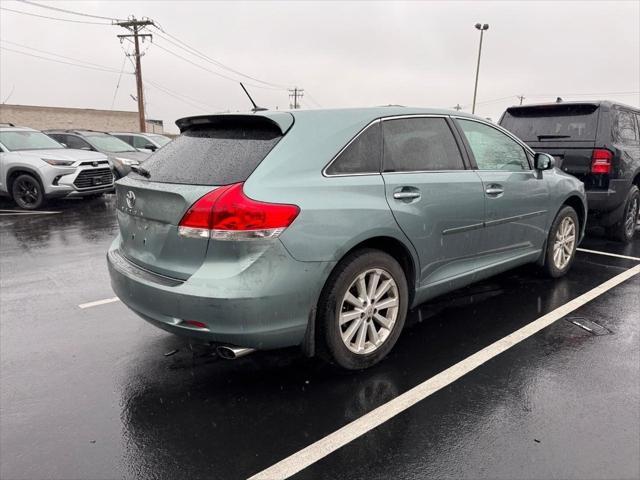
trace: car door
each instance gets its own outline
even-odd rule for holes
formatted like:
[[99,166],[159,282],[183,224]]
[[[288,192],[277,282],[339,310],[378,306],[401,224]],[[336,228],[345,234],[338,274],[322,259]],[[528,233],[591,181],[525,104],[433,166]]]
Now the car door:
[[483,264],[493,264],[527,256],[541,249],[547,236],[548,216],[553,213],[548,211],[549,192],[547,183],[532,167],[532,157],[524,146],[502,130],[488,123],[469,118],[457,118],[456,122],[464,138],[471,158],[483,183],[484,198],[486,217],[482,244]]
[[450,118],[442,116],[412,116],[383,119],[383,175],[387,200],[397,222],[414,246],[420,259],[420,285],[425,286],[470,273],[474,268],[480,242],[484,215],[484,206],[482,182],[476,173],[467,167]]

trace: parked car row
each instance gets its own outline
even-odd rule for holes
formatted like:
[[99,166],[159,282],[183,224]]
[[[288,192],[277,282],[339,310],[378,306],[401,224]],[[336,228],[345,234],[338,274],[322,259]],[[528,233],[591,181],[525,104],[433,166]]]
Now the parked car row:
[[[170,141],[168,137],[155,134],[119,134],[122,138],[108,133],[88,130],[48,130],[44,132],[25,127],[20,127],[9,124],[0,124],[0,195],[11,197],[19,207],[25,209],[36,209],[42,207],[48,199],[70,196],[78,196],[83,197],[100,195],[114,190],[114,180],[126,176],[131,170],[131,166],[136,166],[145,161],[151,152]],[[127,140],[133,141],[133,137],[147,139],[146,147],[153,142],[154,148],[141,151],[132,146]]]

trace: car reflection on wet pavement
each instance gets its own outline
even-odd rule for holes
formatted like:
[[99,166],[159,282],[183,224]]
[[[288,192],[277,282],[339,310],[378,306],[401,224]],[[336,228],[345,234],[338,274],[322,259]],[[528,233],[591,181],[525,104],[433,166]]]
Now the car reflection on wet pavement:
[[[56,201],[46,208],[53,214],[0,216],[0,351],[1,361],[0,478],[247,478],[333,432],[500,339],[639,263],[631,259],[581,252],[571,273],[555,282],[542,278],[533,267],[522,268],[438,298],[411,313],[410,324],[387,360],[370,370],[356,373],[339,371],[316,360],[302,357],[297,349],[259,353],[234,361],[219,360],[207,350],[152,328],[116,301],[79,309],[78,305],[113,297],[103,255],[117,231],[112,195],[89,201]],[[567,320],[558,321],[378,427],[298,473],[294,478],[630,478],[640,477],[640,279],[637,275],[568,315],[603,326],[610,334],[596,335]],[[625,247],[604,239],[595,233],[581,248],[640,258],[640,239]],[[14,209],[9,203],[0,203],[3,212]]]

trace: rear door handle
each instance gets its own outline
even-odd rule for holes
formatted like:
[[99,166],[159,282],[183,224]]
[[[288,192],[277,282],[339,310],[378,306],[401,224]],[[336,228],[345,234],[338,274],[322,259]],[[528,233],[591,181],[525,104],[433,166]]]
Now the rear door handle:
[[408,191],[401,191],[393,193],[393,197],[396,199],[404,200],[409,199],[413,199],[420,198],[421,195],[420,192]]
[[498,185],[489,185],[491,186],[487,187],[485,191],[487,195],[492,196],[496,196],[500,195],[504,193],[504,189],[502,186]]

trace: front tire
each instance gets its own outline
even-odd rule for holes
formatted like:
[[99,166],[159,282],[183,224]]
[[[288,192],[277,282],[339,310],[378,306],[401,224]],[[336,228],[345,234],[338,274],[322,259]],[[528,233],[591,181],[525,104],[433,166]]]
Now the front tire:
[[40,207],[44,204],[44,194],[43,189],[39,181],[33,176],[29,174],[21,174],[13,181],[11,189],[12,197],[14,201],[20,208],[28,210],[34,210]]
[[547,275],[553,278],[558,278],[565,275],[571,267],[575,258],[580,228],[577,214],[573,208],[569,206],[564,206],[558,213],[552,224],[547,241],[544,266],[544,270]]
[[636,226],[640,218],[640,191],[636,185],[632,185],[627,197],[623,214],[621,219],[615,224],[607,229],[608,236],[613,239],[624,243],[628,243],[632,241],[635,233]]
[[408,305],[408,287],[404,271],[398,262],[391,256],[381,251],[373,249],[362,249],[351,254],[343,259],[334,270],[324,288],[318,305],[318,318],[329,359],[343,368],[353,370],[365,369],[381,361],[394,346],[404,326]]

